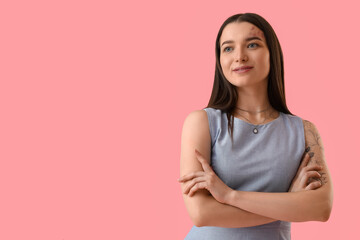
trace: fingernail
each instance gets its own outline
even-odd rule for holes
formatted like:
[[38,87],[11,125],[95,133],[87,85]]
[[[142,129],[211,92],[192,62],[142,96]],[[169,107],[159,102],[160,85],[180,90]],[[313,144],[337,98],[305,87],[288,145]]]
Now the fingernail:
[[308,147],[304,150],[307,152],[311,151],[310,150],[310,147]]

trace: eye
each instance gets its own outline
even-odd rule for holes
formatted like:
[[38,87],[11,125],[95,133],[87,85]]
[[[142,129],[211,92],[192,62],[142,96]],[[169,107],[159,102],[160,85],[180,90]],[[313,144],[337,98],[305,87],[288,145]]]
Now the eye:
[[223,51],[226,52],[230,52],[226,50],[228,49],[231,49],[231,47],[225,47]]
[[257,43],[250,43],[248,46],[254,45],[259,46]]

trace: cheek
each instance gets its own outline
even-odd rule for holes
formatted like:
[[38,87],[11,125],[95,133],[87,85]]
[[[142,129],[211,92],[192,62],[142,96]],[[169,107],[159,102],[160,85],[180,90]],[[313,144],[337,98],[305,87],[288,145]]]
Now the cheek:
[[232,78],[231,77],[231,71],[229,71],[230,67],[231,67],[231,63],[229,59],[229,58],[224,57],[220,57],[220,65],[223,73],[226,79]]
[[270,57],[268,56],[264,58],[264,69],[266,69],[266,75],[268,75],[270,70]]
[[270,65],[270,58],[268,53],[266,55],[265,53],[262,57],[261,56],[262,64],[264,67],[268,67],[269,69]]
[[266,59],[266,64],[269,69],[270,69],[270,56],[268,55]]
[[220,64],[223,70],[223,71],[227,69],[229,66],[230,62],[229,58],[225,57],[220,57]]

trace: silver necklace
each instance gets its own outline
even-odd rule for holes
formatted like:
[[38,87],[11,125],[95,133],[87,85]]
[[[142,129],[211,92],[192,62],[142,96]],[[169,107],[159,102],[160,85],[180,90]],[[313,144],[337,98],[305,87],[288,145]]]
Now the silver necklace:
[[[238,114],[245,119],[250,123],[256,126],[253,128],[253,133],[256,134],[258,133],[258,126],[264,123],[269,117],[272,113],[272,111],[270,115],[269,113],[269,116],[265,117],[265,118],[261,123],[257,124],[252,123],[249,119],[239,113]],[[261,110],[261,112],[263,112],[267,110],[267,109],[265,110]]]

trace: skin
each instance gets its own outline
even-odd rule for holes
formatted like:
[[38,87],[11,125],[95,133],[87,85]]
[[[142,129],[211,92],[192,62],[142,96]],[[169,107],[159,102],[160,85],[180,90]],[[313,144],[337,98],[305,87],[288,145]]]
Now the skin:
[[[318,165],[323,166],[324,164],[324,156],[322,156],[324,151],[324,149],[321,138],[316,128],[310,121],[304,120],[303,123],[305,131],[305,136],[307,136],[306,142],[307,142],[306,150],[308,151],[310,157],[309,162],[310,165]],[[310,177],[309,182],[319,181],[319,184],[323,185],[327,184],[329,180],[326,171],[319,171],[320,177],[319,179],[311,178]]]

